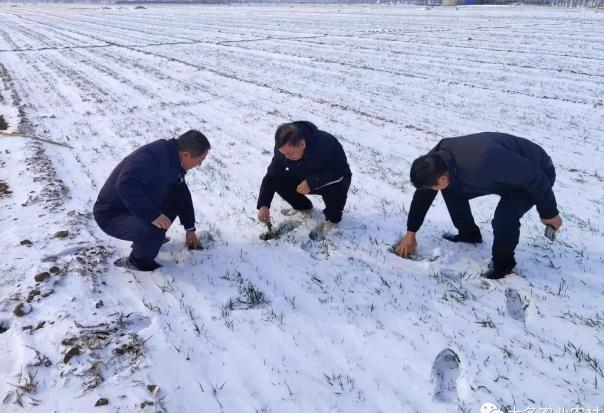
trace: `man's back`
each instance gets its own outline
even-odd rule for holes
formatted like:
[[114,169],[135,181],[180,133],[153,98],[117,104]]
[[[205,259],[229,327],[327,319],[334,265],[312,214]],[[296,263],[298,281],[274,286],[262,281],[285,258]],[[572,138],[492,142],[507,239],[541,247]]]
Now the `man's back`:
[[161,205],[169,195],[170,188],[180,180],[180,165],[175,140],[168,140],[160,139],[139,148],[122,160],[111,173],[100,192],[94,209],[99,211],[116,210],[128,210],[147,222],[151,221],[161,214]]
[[[497,154],[503,154],[506,152],[511,152],[529,161],[542,169],[545,169],[553,164],[551,159],[543,148],[527,139],[503,133],[495,132],[484,132],[475,134],[443,139],[439,143],[432,151],[445,150],[450,154],[459,168],[472,169],[482,166],[487,167],[505,167],[505,165],[484,165],[483,162],[488,159],[492,161],[497,159]],[[500,159],[505,160],[504,156]]]
[[546,172],[553,167],[552,160],[542,147],[526,139],[507,134],[494,132],[485,132],[476,134],[443,139],[431,152],[443,155],[450,169],[452,188],[465,192],[474,192],[478,194],[498,193],[515,188],[524,189],[528,183],[526,178],[540,172]]

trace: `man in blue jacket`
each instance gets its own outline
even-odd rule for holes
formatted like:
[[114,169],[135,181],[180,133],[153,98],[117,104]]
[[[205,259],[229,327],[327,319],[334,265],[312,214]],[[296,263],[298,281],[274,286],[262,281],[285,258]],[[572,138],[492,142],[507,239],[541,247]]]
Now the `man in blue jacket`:
[[130,154],[116,166],[101,190],[93,210],[96,222],[105,233],[116,238],[133,242],[130,257],[118,259],[114,265],[142,271],[152,271],[161,266],[154,260],[165,239],[165,234],[177,216],[186,231],[186,244],[191,249],[199,248],[199,240],[196,234],[194,210],[190,191],[184,179],[187,171],[202,164],[210,149],[210,142],[201,132],[191,130],[175,139],[161,139],[141,147]]
[[520,228],[520,218],[536,204],[542,223],[558,230],[562,224],[557,207],[556,199],[552,189],[555,181],[555,170],[551,159],[543,148],[525,139],[507,134],[486,132],[442,140],[426,155],[414,160],[411,170],[411,181],[416,188],[408,216],[406,235],[400,240],[396,253],[405,258],[415,252],[417,244],[415,234],[419,229],[437,193],[441,191],[451,218],[459,234],[446,234],[442,237],[451,242],[482,243],[482,237],[471,213],[469,199],[495,193],[501,197],[492,221],[494,237],[492,249],[492,262],[488,271],[482,276],[492,279],[502,278],[513,271],[516,264],[514,252],[519,240]]
[[332,226],[340,222],[351,182],[351,172],[342,146],[334,136],[317,128],[314,124],[305,120],[280,125],[275,134],[274,155],[261,184],[257,205],[259,221],[270,223],[270,205],[276,192],[297,211],[306,212],[312,210],[313,205],[306,195],[321,195],[325,204],[324,214],[325,220],[310,234],[320,238]]

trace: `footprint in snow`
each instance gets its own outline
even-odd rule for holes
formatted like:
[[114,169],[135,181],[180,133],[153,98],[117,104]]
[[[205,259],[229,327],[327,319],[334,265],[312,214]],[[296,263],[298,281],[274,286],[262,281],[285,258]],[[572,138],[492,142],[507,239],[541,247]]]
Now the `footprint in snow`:
[[308,253],[312,258],[319,261],[328,259],[330,256],[331,244],[328,240],[316,241],[310,239],[301,242],[301,249]]
[[526,310],[528,306],[528,303],[525,303],[520,294],[517,290],[511,288],[507,288],[505,292],[506,303],[506,307],[508,315],[515,320],[523,322],[527,321],[526,320]]
[[458,401],[457,382],[460,375],[460,371],[459,367],[460,363],[460,359],[456,353],[450,349],[445,349],[438,354],[434,363],[432,372],[433,380],[435,384],[435,398],[438,402],[445,403],[454,403]]

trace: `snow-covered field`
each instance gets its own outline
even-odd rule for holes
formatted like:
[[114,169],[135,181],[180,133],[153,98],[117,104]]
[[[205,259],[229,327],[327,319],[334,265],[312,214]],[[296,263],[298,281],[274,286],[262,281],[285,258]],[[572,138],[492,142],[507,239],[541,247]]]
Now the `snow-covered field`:
[[[604,410],[604,13],[592,10],[515,7],[464,7],[456,8],[312,6],[161,6],[1,5],[0,10],[0,111],[10,131],[60,144],[13,136],[0,136],[0,192],[0,411],[71,412],[476,412],[489,401],[504,411],[583,412]],[[499,282],[486,282],[477,276],[490,259],[490,219],[497,197],[471,201],[486,242],[476,247],[447,244],[439,235],[452,227],[440,196],[419,235],[421,261],[402,260],[388,251],[404,230],[412,189],[407,176],[411,161],[442,138],[481,131],[501,131],[527,137],[544,146],[554,159],[558,175],[555,189],[565,224],[555,244],[546,240],[535,210],[524,217],[517,274]],[[197,212],[198,228],[213,238],[202,251],[185,251],[181,225],[174,225],[158,259],[165,266],[151,275],[113,268],[112,260],[129,252],[129,244],[108,238],[96,226],[90,213],[98,191],[116,162],[135,148],[154,139],[175,137],[193,127],[207,134],[213,147],[206,164],[188,176]],[[265,242],[257,238],[265,229],[256,221],[255,197],[271,153],[273,130],[283,121],[307,119],[339,137],[349,156],[354,178],[342,226],[321,243],[308,241],[309,221],[279,239]],[[278,223],[287,220],[277,212],[284,204],[279,199],[272,209]],[[108,399],[106,407],[93,407],[102,398]]]

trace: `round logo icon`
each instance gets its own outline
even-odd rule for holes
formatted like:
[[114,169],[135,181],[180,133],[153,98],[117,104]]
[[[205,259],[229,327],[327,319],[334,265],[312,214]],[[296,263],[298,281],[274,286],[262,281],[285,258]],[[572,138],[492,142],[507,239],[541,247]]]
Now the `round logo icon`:
[[485,403],[481,406],[480,413],[502,413],[502,412],[495,404],[491,403]]

